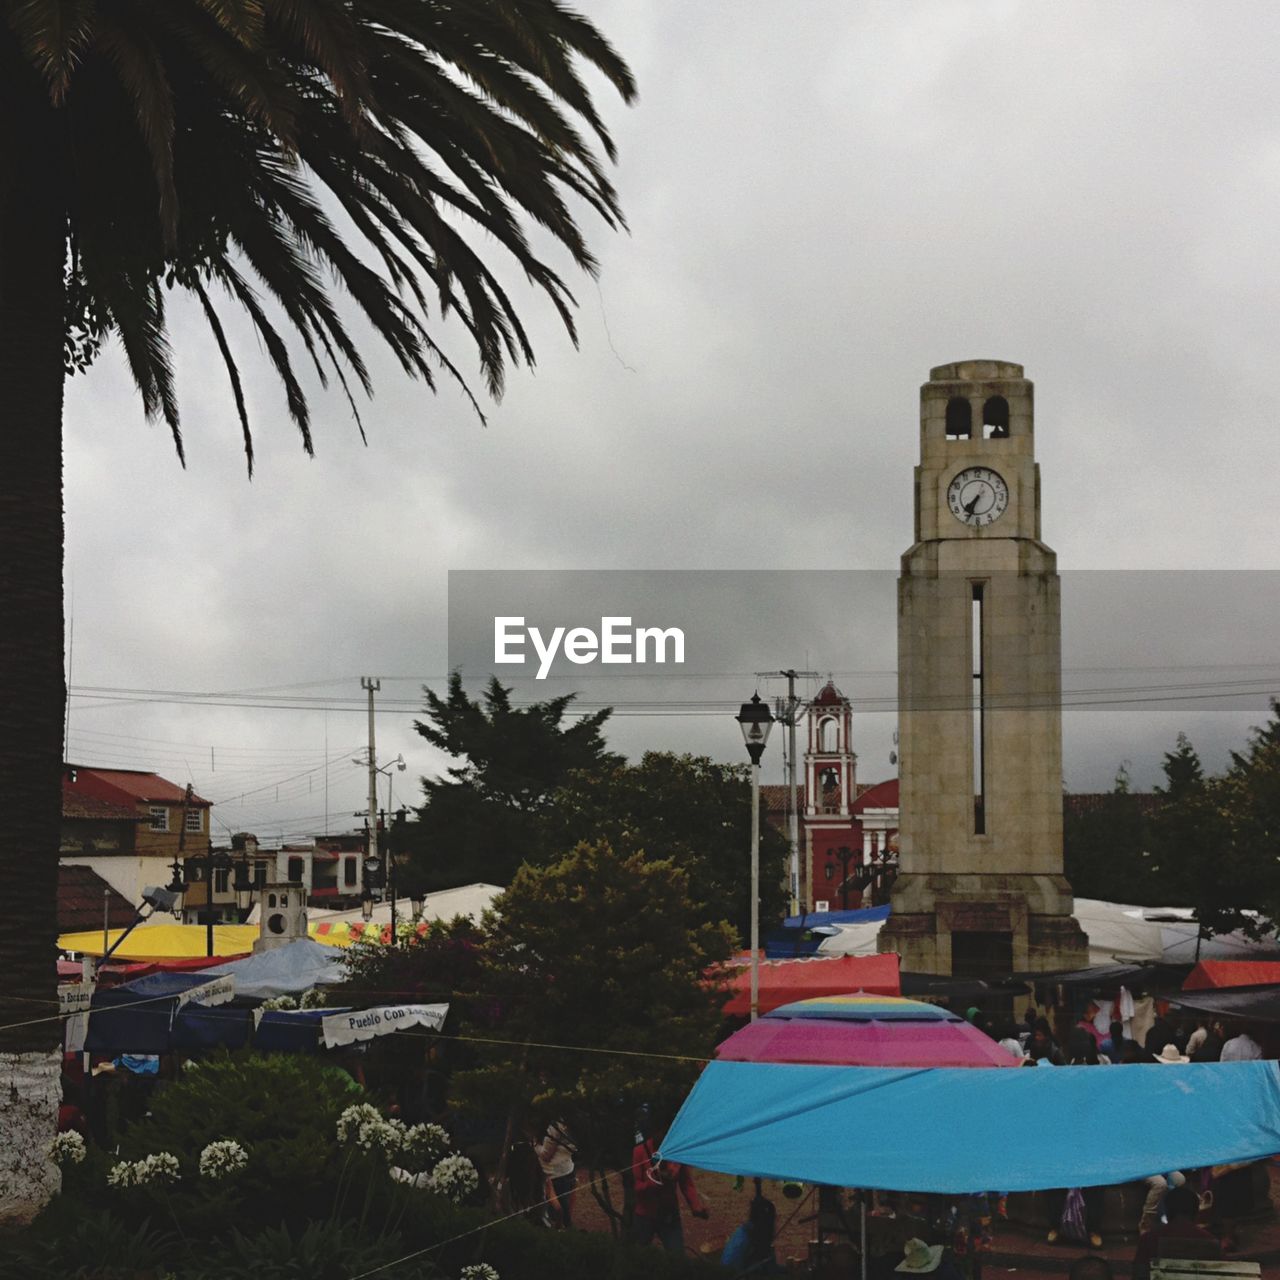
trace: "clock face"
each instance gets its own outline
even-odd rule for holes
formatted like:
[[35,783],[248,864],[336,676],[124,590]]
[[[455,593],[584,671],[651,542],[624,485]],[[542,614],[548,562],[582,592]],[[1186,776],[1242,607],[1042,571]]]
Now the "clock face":
[[994,523],[1007,509],[1009,496],[1007,484],[996,471],[983,467],[971,467],[960,472],[952,479],[947,491],[947,504],[955,518],[971,528],[982,528]]

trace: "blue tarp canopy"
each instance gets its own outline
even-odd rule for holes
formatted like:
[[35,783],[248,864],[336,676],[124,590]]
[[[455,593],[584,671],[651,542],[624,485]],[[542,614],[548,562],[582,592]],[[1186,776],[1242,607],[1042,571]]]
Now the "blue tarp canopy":
[[872,907],[839,911],[811,912],[801,915],[787,917],[783,922],[784,929],[810,929],[831,925],[863,923],[888,920],[890,913],[890,906],[886,904]]
[[299,940],[235,961],[225,963],[205,971],[209,977],[226,974],[234,975],[237,996],[266,999],[284,995],[297,995],[319,985],[333,984],[342,981],[345,975],[342,949],[305,939]]
[[1273,1061],[1166,1065],[1034,1068],[1014,1071],[806,1066],[714,1061],[707,1066],[661,1145],[661,1157],[713,1171],[850,1187],[946,1193],[979,1192],[993,1187],[1011,1191],[1113,1184],[1172,1170],[1262,1158],[1280,1152],[1280,1067]]
[[171,1030],[179,997],[212,981],[212,975],[206,972],[179,971],[154,973],[116,987],[99,989],[94,992],[84,1047],[89,1052],[113,1054],[155,1054],[168,1052],[171,1046]]

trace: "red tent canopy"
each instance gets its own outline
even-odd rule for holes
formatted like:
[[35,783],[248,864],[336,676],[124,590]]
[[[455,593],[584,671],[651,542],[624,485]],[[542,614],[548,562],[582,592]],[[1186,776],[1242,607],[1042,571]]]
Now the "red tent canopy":
[[1182,990],[1187,991],[1220,988],[1247,987],[1280,984],[1280,961],[1252,961],[1206,960],[1196,964],[1184,982]]
[[[894,952],[865,957],[843,956],[811,959],[803,958],[762,961],[759,967],[759,1011],[764,1013],[794,1001],[860,991],[881,995],[900,996],[899,957]],[[750,1013],[750,963],[738,959],[729,981],[730,997],[723,1009],[727,1015],[745,1015]]]

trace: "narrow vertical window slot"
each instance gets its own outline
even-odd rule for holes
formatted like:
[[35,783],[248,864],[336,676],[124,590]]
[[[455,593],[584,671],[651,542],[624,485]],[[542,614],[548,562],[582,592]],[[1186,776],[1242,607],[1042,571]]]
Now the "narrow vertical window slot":
[[986,834],[985,776],[985,698],[984,675],[984,583],[973,583],[971,611],[971,694],[973,817],[974,833],[980,835]]

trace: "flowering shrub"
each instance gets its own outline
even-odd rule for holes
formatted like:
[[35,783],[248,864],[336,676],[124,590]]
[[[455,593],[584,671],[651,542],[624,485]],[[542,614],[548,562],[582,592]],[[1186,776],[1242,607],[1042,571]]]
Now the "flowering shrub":
[[382,1118],[376,1107],[367,1103],[359,1103],[346,1107],[337,1120],[337,1140],[342,1146],[355,1142],[362,1127],[366,1125],[381,1122]]
[[[410,1132],[400,1120],[383,1118],[372,1104],[362,1103],[347,1107],[338,1119],[337,1138],[339,1143],[345,1146],[353,1145],[362,1151],[378,1153],[389,1161],[401,1155],[405,1148]],[[416,1140],[419,1145],[425,1145],[429,1139],[421,1138]]]
[[297,1000],[291,995],[286,994],[264,1000],[260,1008],[265,1011],[282,1010],[297,1010],[299,1006]]
[[320,989],[312,988],[302,994],[299,1005],[300,1009],[312,1009],[327,1006],[327,994]]
[[429,1183],[430,1189],[458,1204],[479,1187],[479,1175],[473,1163],[466,1157],[454,1154],[443,1158],[432,1171]]
[[219,1180],[233,1175],[246,1167],[248,1162],[247,1151],[235,1140],[220,1140],[208,1144],[201,1152],[199,1158],[199,1172],[202,1177]]
[[438,1125],[430,1123],[420,1123],[409,1128],[404,1136],[401,1153],[406,1163],[422,1168],[430,1168],[434,1163],[448,1152],[451,1144],[450,1136],[446,1130]]
[[168,1152],[158,1152],[133,1162],[118,1162],[108,1173],[107,1184],[114,1188],[123,1188],[152,1185],[164,1185],[176,1182],[180,1179],[180,1166],[177,1157]]
[[73,1130],[58,1134],[49,1145],[49,1157],[62,1168],[82,1163],[86,1157],[86,1145],[81,1134]]
[[479,1263],[466,1266],[461,1270],[459,1280],[500,1280],[498,1271],[487,1263]]

